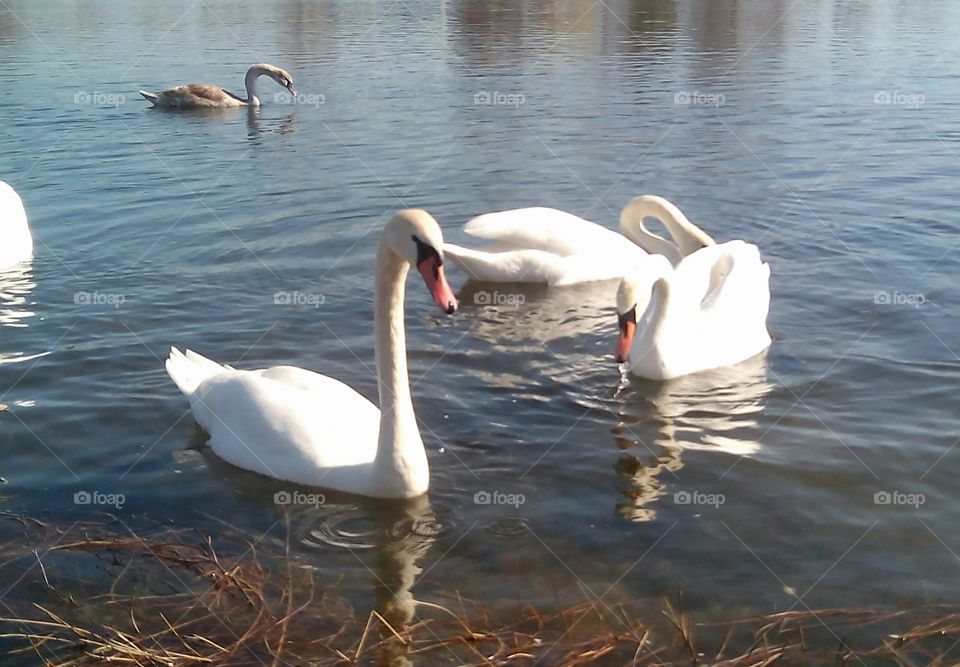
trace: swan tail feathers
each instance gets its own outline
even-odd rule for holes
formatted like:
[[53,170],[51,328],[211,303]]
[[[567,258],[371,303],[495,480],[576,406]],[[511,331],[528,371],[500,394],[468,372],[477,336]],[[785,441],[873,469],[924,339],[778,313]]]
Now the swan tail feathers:
[[228,370],[228,368],[187,349],[183,352],[175,348],[171,348],[170,354],[165,363],[167,373],[184,395],[191,396],[202,382],[211,377]]
[[159,94],[148,92],[149,91],[140,90],[139,92],[144,98],[153,103],[156,103],[159,98]]

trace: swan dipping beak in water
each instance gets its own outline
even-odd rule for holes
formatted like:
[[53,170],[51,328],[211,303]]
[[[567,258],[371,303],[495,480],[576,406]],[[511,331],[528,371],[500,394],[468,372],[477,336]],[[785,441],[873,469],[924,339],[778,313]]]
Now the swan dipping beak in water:
[[152,93],[143,90],[139,91],[142,96],[153,104],[154,108],[188,110],[238,107],[243,106],[258,107],[262,104],[256,93],[256,81],[261,76],[267,76],[288,90],[294,98],[297,94],[292,81],[294,77],[284,70],[266,63],[260,63],[250,67],[245,76],[246,99],[234,94],[221,87],[209,84],[191,84],[179,86]]

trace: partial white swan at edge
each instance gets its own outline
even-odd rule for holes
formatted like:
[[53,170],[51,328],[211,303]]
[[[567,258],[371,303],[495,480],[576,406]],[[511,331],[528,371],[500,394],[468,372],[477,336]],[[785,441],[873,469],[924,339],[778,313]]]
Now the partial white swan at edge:
[[31,258],[33,254],[33,241],[22,200],[15,190],[7,183],[0,179],[0,233],[2,237],[0,244],[0,269],[6,268]]

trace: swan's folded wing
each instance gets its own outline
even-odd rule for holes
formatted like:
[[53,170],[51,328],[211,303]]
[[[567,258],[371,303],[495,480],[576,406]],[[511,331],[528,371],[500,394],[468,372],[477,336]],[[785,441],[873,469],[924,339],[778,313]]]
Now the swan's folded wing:
[[615,232],[566,212],[546,207],[532,207],[484,214],[471,219],[464,227],[465,232],[475,237],[508,245],[513,248],[539,250],[561,256],[567,256],[588,250],[602,252],[605,247],[618,248],[625,244],[632,245],[627,239]]
[[444,244],[444,254],[469,275],[472,279],[487,282],[501,282],[557,284],[565,275],[565,258],[539,250],[509,250],[501,252],[489,252],[473,250],[452,244]]
[[189,84],[176,89],[181,95],[194,97],[200,100],[209,101],[213,103],[221,103],[233,97],[224,89],[218,86],[207,84]]
[[157,94],[153,104],[165,108],[193,109],[208,108],[218,108],[226,106],[238,106],[245,101],[219,86],[207,84],[190,84],[164,90]]
[[237,466],[281,479],[316,484],[315,471],[319,468],[359,465],[372,461],[377,449],[380,412],[373,404],[353,389],[338,380],[300,369],[278,367],[264,371],[225,371],[203,382],[191,398],[192,411],[197,421],[210,435],[210,445],[221,458]]
[[726,318],[742,318],[744,326],[765,322],[769,307],[769,280],[770,266],[762,261],[757,246],[740,241],[735,241],[712,247],[704,250],[723,249],[711,274],[710,288],[702,303],[703,313],[714,313]]
[[364,401],[376,410],[374,405],[348,385],[335,378],[297,367],[284,365],[251,372],[271,380],[282,383],[287,386],[311,392],[318,396],[348,394],[355,394],[358,400]]

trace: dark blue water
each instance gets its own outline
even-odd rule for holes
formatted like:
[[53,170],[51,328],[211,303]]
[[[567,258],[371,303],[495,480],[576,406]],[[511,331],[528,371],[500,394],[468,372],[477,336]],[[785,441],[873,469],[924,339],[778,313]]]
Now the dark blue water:
[[[135,4],[8,0],[0,6],[0,176],[22,193],[36,240],[36,258],[27,269],[0,277],[0,471],[5,508],[75,521],[109,511],[131,529],[152,521],[282,540],[283,509],[272,498],[284,485],[232,468],[200,445],[185,402],[161,364],[170,345],[185,346],[242,368],[291,363],[335,376],[375,399],[371,322],[373,261],[378,230],[394,209],[421,205],[436,215],[449,241],[466,242],[459,226],[476,213],[521,206],[553,205],[614,228],[622,204],[642,192],[665,195],[716,238],[755,241],[772,268],[769,354],[745,366],[664,384],[622,379],[614,361],[613,285],[518,290],[522,305],[479,306],[468,284],[461,313],[445,319],[417,284],[408,291],[407,322],[413,392],[432,468],[430,498],[402,509],[330,493],[321,507],[293,510],[294,549],[361,602],[372,603],[376,577],[412,581],[414,597],[431,601],[450,591],[491,602],[579,600],[584,594],[635,597],[683,594],[688,609],[726,618],[738,611],[954,601],[960,544],[955,533],[960,332],[956,317],[960,90],[955,46],[960,8],[952,3],[735,1],[569,2],[146,2]],[[263,60],[292,71],[303,98],[294,104],[264,80],[262,110],[193,116],[149,111],[135,91],[197,81],[217,83],[241,93],[245,68]],[[123,495],[122,507],[74,503],[77,492]],[[310,304],[276,305],[278,290],[313,295]],[[481,504],[494,491],[514,504]]]

